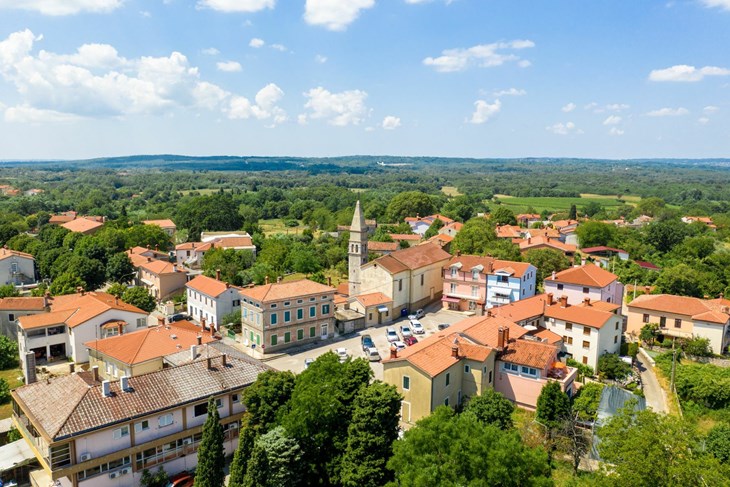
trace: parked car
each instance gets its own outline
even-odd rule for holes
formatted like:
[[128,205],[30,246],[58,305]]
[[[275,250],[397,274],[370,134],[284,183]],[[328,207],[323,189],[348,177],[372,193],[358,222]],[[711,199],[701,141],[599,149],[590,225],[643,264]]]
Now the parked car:
[[450,325],[446,323],[442,323],[437,326],[438,330],[443,330],[449,327]]
[[310,358],[305,358],[304,363],[304,368],[307,369],[315,360],[316,359]]
[[375,347],[374,343],[370,335],[366,334],[361,336],[361,344],[362,348],[365,352],[369,349]]
[[378,351],[375,347],[372,347],[364,351],[364,354],[365,358],[372,362],[373,361],[380,361],[381,357]]
[[412,330],[411,332],[410,326],[406,325],[401,325],[400,328],[401,334],[404,339],[413,335]]
[[399,340],[399,337],[394,327],[388,327],[386,330],[386,338],[388,342],[394,342]]
[[192,487],[194,484],[194,476],[186,472],[182,472],[171,477],[169,482],[166,487]]
[[417,320],[425,316],[423,309],[418,309],[414,314],[408,315],[408,319],[411,320]]
[[346,348],[338,348],[334,350],[337,355],[338,355],[340,363],[344,363],[349,357],[348,353]]
[[405,349],[406,349],[407,345],[402,341],[398,340],[394,342],[391,345],[395,347],[397,351],[401,351]]
[[409,346],[413,345],[417,343],[418,343],[418,339],[414,336],[410,336],[402,340]]
[[422,324],[417,320],[411,320],[410,323],[411,328],[414,334],[425,334],[425,330]]
[[172,315],[168,317],[168,321],[169,323],[176,322],[184,320],[189,320],[190,318],[189,316],[183,313],[178,313]]

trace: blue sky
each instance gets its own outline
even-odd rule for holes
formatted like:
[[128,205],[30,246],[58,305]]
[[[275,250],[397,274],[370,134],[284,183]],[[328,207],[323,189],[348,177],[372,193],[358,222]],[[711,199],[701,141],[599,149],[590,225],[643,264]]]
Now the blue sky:
[[405,0],[0,0],[0,159],[73,158],[152,153],[323,156],[373,154],[478,157],[730,157],[730,0],[639,1]]

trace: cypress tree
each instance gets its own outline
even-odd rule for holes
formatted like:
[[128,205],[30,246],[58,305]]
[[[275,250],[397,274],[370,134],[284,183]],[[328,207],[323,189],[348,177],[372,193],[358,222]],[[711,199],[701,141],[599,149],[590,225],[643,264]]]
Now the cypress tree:
[[202,439],[198,451],[198,464],[197,466],[194,487],[222,487],[224,484],[224,454],[223,443],[224,439],[223,428],[220,422],[220,418],[215,400],[210,398],[208,404],[208,416],[203,426]]
[[230,470],[229,487],[243,487],[248,462],[254,447],[256,436],[255,429],[249,423],[249,418],[247,415],[242,421],[240,432],[238,447],[234,455]]

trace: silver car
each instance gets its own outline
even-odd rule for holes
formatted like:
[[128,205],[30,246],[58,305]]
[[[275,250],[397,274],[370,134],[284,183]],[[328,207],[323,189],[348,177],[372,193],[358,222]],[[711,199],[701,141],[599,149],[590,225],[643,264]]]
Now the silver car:
[[388,342],[394,342],[399,340],[399,337],[396,331],[393,327],[388,327],[386,330],[386,338]]
[[400,328],[401,334],[404,340],[405,339],[409,337],[414,335],[409,325],[401,325]]
[[365,359],[366,358],[371,362],[375,361],[376,362],[381,360],[381,357],[377,349],[373,347],[372,347],[368,349],[364,352]]

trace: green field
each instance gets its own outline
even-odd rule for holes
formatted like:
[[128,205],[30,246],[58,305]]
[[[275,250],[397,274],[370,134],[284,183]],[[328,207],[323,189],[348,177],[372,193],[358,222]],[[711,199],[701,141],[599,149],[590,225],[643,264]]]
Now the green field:
[[589,202],[596,202],[608,209],[618,207],[626,204],[633,205],[641,198],[634,196],[623,196],[623,201],[619,201],[616,195],[583,195],[579,198],[563,197],[514,197],[507,195],[495,195],[502,205],[517,213],[524,213],[530,206],[540,213],[542,210],[561,212],[567,212],[574,203],[579,210]]
[[452,186],[442,186],[441,191],[445,194],[450,197],[454,197],[459,196],[463,193],[460,193],[456,187]]
[[[22,372],[18,367],[17,369],[0,370],[0,378],[5,379],[7,382],[11,390],[23,385]],[[4,419],[10,417],[12,413],[12,404],[9,402],[0,406],[0,419]]]
[[300,223],[300,225],[296,227],[287,227],[282,219],[271,219],[267,220],[260,220],[259,225],[266,236],[277,234],[287,234],[296,235],[301,234],[306,227]]

